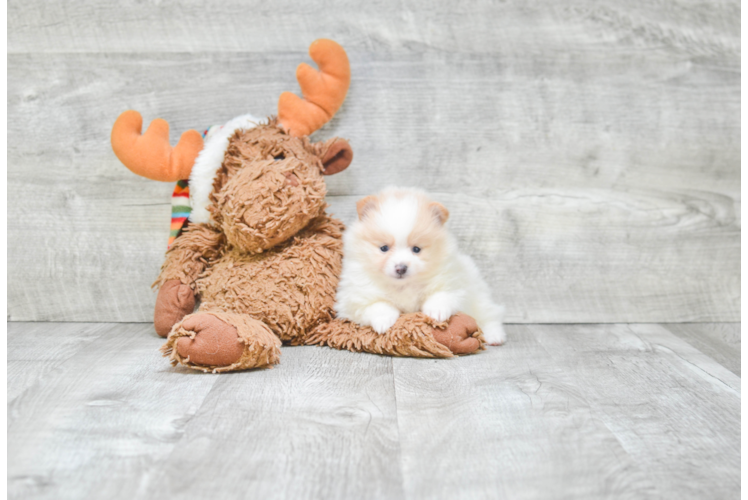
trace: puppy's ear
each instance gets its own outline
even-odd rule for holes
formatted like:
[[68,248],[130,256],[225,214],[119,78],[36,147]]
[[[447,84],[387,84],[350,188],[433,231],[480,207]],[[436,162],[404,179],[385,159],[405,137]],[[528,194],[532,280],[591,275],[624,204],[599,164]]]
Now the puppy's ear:
[[428,207],[440,223],[441,225],[445,224],[449,217],[449,212],[444,206],[437,202],[431,202]]
[[358,201],[356,205],[358,214],[359,220],[363,220],[366,215],[372,211],[378,208],[379,202],[378,198],[374,195],[370,195],[365,197]]

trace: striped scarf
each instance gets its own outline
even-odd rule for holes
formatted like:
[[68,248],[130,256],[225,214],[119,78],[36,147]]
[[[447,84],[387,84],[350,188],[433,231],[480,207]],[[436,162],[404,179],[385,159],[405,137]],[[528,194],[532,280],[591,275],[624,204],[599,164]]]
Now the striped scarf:
[[[191,208],[189,194],[189,183],[187,179],[177,181],[172,197],[172,203],[171,201],[172,210],[170,232],[167,248],[170,248],[174,241],[186,228],[188,224],[188,219],[191,212]],[[203,139],[209,136],[214,132],[222,128],[222,126],[212,126],[202,132]]]
[[175,239],[179,236],[186,227],[187,221],[191,211],[189,196],[189,189],[188,180],[179,180],[176,184],[172,197],[172,210],[170,232],[168,243],[168,248],[170,248]]

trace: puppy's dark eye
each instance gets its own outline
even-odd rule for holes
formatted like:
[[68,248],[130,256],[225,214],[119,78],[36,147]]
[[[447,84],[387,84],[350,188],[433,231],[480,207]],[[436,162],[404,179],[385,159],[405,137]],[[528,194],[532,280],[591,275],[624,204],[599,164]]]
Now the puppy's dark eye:
[[277,161],[279,161],[285,159],[285,155],[282,153],[279,154],[274,156],[274,160]]
[[389,249],[388,245],[384,245],[380,247],[380,250],[383,252],[387,252]]
[[413,253],[417,253],[416,254],[420,252],[421,250],[421,248],[416,246],[415,245],[412,249]]

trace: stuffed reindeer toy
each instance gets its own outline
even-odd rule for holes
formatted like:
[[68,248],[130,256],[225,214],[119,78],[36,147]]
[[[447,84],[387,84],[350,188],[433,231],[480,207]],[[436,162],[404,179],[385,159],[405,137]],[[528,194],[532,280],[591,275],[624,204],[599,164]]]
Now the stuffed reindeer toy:
[[342,104],[351,81],[347,54],[337,43],[325,39],[314,41],[308,52],[319,67],[319,72],[303,62],[296,71],[304,99],[287,92],[280,96],[277,117],[261,120],[245,114],[209,131],[205,137],[193,129],[184,133],[175,148],[169,145],[169,125],[157,118],[141,136],[142,118],[136,111],[126,111],[115,121],[110,139],[116,156],[136,174],[158,181],[179,181],[178,186],[189,189],[189,217],[184,228],[171,228],[180,234],[173,240],[154,286],[159,288],[153,320],[157,334],[168,339],[161,350],[173,363],[204,371],[221,372],[271,366],[279,362],[281,345],[319,344],[342,349],[400,356],[441,357],[471,353],[483,348],[483,338],[473,319],[461,313],[440,324],[420,313],[403,315],[386,334],[380,335],[369,328],[334,318],[334,298],[341,269],[343,224],[326,213],[324,176],[341,173],[352,162],[353,152],[347,141],[338,138],[312,143],[308,136],[329,121]]

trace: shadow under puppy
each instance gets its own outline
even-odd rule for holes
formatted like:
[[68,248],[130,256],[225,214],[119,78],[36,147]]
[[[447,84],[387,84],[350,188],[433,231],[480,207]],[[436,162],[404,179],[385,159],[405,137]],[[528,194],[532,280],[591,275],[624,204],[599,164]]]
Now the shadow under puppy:
[[338,318],[346,319],[363,326],[371,326],[378,334],[384,334],[394,325],[402,314],[420,312],[437,321],[444,321],[459,312],[466,313],[475,319],[489,345],[502,345],[506,338],[502,323],[504,307],[492,301],[490,290],[473,260],[460,251],[455,238],[445,227],[450,212],[442,205],[429,199],[425,192],[417,189],[392,187],[374,195],[365,197],[357,203],[358,219],[344,234],[344,252],[343,267],[337,292],[335,308]]

